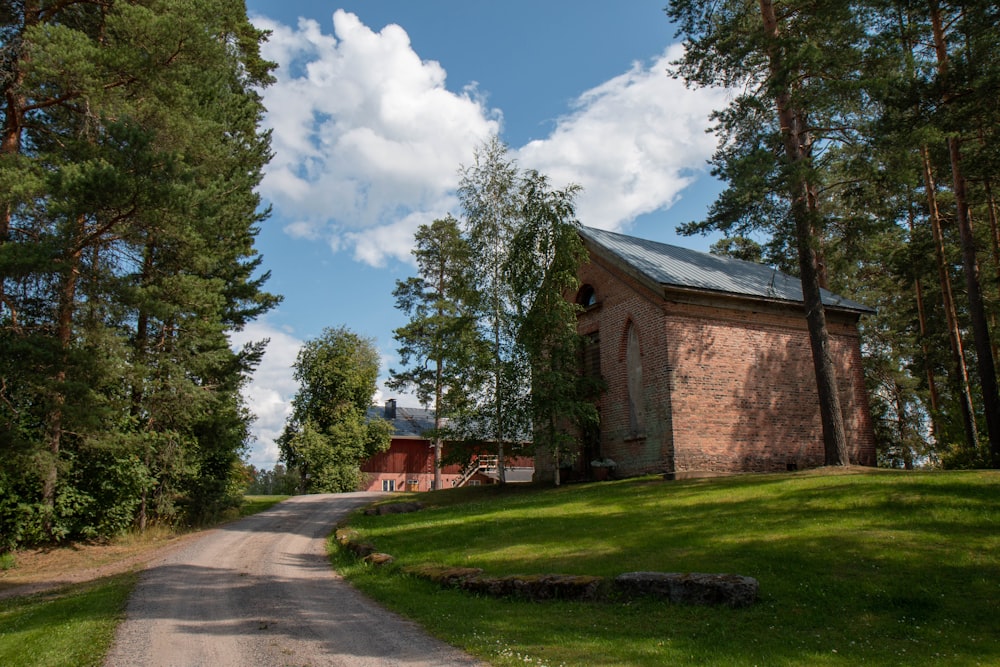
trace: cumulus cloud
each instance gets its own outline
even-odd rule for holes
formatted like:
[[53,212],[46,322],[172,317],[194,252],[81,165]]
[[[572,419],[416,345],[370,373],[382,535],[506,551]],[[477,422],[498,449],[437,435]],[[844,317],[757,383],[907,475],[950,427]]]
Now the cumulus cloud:
[[242,331],[230,334],[231,345],[237,350],[249,342],[269,339],[265,354],[250,383],[244,390],[244,397],[249,408],[256,418],[251,430],[257,439],[251,444],[249,462],[259,468],[271,469],[278,458],[278,448],[275,442],[283,429],[285,422],[291,411],[291,400],[298,387],[293,377],[293,366],[303,342],[288,332],[270,325],[265,319],[248,324]]
[[[437,62],[420,59],[402,26],[390,25],[375,33],[355,15],[338,9],[333,15],[333,34],[327,34],[316,20],[301,19],[294,28],[261,16],[253,19],[258,27],[272,31],[263,55],[279,64],[276,83],[263,92],[268,111],[264,123],[273,130],[273,156],[260,190],[285,220],[285,232],[301,239],[325,242],[333,252],[351,252],[356,261],[381,267],[389,257],[409,261],[413,232],[419,225],[454,210],[459,165],[469,162],[473,148],[500,129],[501,111],[488,108],[474,89],[447,90],[445,69]],[[716,141],[705,130],[710,111],[726,104],[724,91],[690,90],[667,74],[668,63],[682,53],[676,44],[646,63],[635,62],[630,70],[580,95],[549,136],[515,149],[520,164],[546,173],[557,187],[572,182],[584,187],[578,199],[578,215],[584,224],[617,230],[643,214],[669,207],[703,169]]]
[[288,222],[287,233],[310,239],[325,239],[334,250],[355,249],[355,259],[378,266],[390,255],[408,258],[409,249],[393,243],[381,250],[358,242],[367,235],[359,232],[393,225],[408,228],[448,212],[457,180],[457,167],[471,155],[472,147],[500,130],[499,112],[489,110],[473,88],[454,93],[446,89],[446,73],[438,62],[420,60],[403,28],[390,24],[377,33],[361,23],[357,16],[339,9],[333,16],[333,35],[325,34],[317,21],[301,18],[295,28],[260,16],[253,19],[257,27],[272,31],[262,55],[278,63],[277,82],[264,91],[265,125],[271,128],[273,156],[260,190]]
[[583,224],[613,230],[619,229],[640,215],[669,207],[705,166],[715,147],[715,139],[705,132],[710,111],[726,105],[725,92],[720,90],[690,90],[666,73],[670,61],[677,59],[682,53],[680,45],[674,45],[647,65],[637,63],[627,72],[583,93],[575,102],[571,113],[559,120],[550,137],[528,143],[518,151],[520,164],[548,175],[555,186],[577,183],[584,188],[577,200],[577,214]]

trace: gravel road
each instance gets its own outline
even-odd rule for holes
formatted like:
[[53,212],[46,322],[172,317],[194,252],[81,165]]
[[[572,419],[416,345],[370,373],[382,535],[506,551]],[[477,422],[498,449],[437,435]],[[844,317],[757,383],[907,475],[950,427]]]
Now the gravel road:
[[482,664],[458,650],[428,636],[415,624],[385,610],[357,592],[331,569],[325,551],[325,539],[339,520],[350,511],[377,498],[379,494],[353,493],[293,497],[262,513],[207,532],[205,536],[149,565],[129,602],[126,620],[120,625],[105,667],[253,667],[342,665],[359,666],[438,666]]

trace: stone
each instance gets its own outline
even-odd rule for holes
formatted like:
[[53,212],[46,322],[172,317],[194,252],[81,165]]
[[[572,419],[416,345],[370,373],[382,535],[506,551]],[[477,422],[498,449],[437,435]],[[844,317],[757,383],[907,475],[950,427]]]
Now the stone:
[[725,605],[736,608],[749,606],[757,602],[759,591],[759,582],[751,577],[729,574],[645,572],[631,572],[617,576],[614,581],[614,588],[626,596],[636,596],[649,595],[664,598],[674,603],[702,605]]
[[385,566],[391,564],[394,560],[392,556],[388,554],[379,552],[374,552],[364,557],[363,561],[376,566]]
[[367,508],[363,514],[370,516],[377,515],[384,515],[406,513],[421,511],[424,507],[423,503],[416,501],[411,502],[402,502],[379,505]]

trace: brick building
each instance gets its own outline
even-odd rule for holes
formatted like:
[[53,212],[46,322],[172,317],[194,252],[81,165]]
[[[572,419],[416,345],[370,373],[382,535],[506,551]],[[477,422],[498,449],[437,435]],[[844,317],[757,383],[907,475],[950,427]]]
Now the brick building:
[[[580,268],[581,287],[576,300],[585,307],[579,318],[579,332],[589,338],[584,360],[585,372],[600,374],[607,386],[598,403],[601,418],[600,431],[584,436],[580,456],[566,476],[592,477],[591,460],[613,459],[619,476],[661,472],[678,477],[750,471],[785,471],[824,465],[822,431],[813,364],[799,281],[768,267],[585,227],[581,232],[591,260]],[[823,292],[851,463],[875,466],[874,436],[862,371],[858,323],[860,316],[873,311],[861,304]],[[538,459],[539,476],[551,476],[551,462]]]

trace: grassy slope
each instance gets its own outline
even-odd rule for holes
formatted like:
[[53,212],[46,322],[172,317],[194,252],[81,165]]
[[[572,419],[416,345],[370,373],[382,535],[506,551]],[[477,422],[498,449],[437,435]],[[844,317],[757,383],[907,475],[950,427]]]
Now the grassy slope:
[[353,524],[382,551],[394,554],[399,564],[436,563],[481,567],[491,574],[553,573],[611,575],[640,570],[726,572],[754,576],[760,581],[762,600],[752,609],[734,610],[673,606],[651,601],[629,603],[534,603],[481,599],[340,560],[348,579],[378,599],[423,623],[437,634],[497,664],[598,665],[839,665],[1000,664],[1000,493],[1000,474],[993,472],[907,473],[854,471],[846,474],[812,473],[675,482],[639,480],[548,489],[487,489],[420,495],[431,507],[417,514],[354,518]]
[[[0,600],[0,665],[5,667],[50,666],[79,667],[102,664],[113,639],[116,626],[123,617],[128,597],[138,579],[137,564],[142,562],[142,556],[170,543],[177,534],[164,530],[154,531],[140,539],[129,534],[109,545],[68,546],[20,555],[18,569],[5,573],[4,584],[35,583],[45,574],[55,580],[68,573],[100,567],[124,571],[92,581],[34,595]],[[288,496],[248,496],[238,516],[246,516],[266,509]],[[115,560],[123,563],[124,567],[115,567]]]

